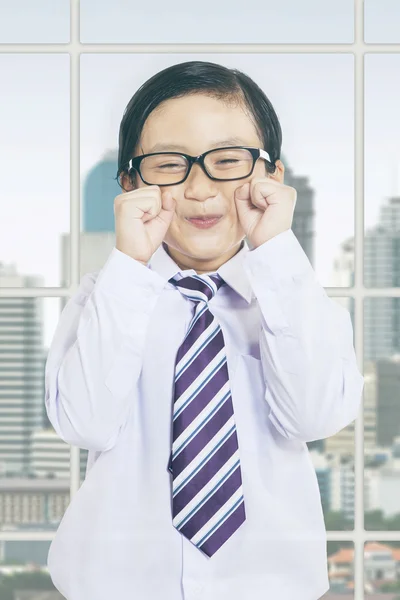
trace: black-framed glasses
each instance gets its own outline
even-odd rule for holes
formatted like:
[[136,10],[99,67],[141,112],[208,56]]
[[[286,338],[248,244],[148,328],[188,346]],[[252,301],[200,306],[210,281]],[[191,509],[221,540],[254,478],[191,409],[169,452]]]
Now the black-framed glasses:
[[141,155],[130,159],[127,166],[127,171],[130,176],[132,170],[136,170],[144,183],[148,185],[168,186],[183,183],[187,178],[194,163],[199,163],[203,170],[212,180],[223,181],[242,179],[251,176],[258,158],[263,158],[273,167],[268,153],[264,149],[244,146],[231,146],[209,150],[196,157],[184,153],[174,152],[160,152]]

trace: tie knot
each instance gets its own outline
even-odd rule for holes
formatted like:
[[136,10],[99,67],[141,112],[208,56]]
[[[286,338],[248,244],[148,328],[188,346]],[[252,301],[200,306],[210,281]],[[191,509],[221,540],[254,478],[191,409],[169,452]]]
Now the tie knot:
[[180,279],[176,279],[176,277],[172,277],[169,282],[176,286],[179,291],[185,296],[191,300],[208,302],[215,295],[218,290],[225,282],[219,274],[214,274],[212,275],[195,275],[184,277]]

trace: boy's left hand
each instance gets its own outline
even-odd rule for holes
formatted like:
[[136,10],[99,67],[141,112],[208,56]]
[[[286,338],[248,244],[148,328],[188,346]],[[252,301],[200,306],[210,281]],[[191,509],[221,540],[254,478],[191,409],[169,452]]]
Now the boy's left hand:
[[234,197],[240,222],[251,245],[255,248],[282,232],[291,228],[294,210],[297,198],[297,192],[295,188],[280,183],[269,176],[268,178],[255,178],[236,189]]

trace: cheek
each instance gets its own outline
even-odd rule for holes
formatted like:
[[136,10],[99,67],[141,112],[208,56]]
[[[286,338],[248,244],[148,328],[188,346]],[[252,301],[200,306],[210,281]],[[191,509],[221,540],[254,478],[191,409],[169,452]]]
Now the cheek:
[[174,215],[171,222],[169,229],[173,234],[177,234],[181,231],[188,226],[188,224],[183,215],[182,211],[179,210],[179,206],[178,206]]
[[266,163],[262,160],[260,160],[256,165],[254,170],[253,173],[253,177],[266,177],[270,174],[267,171],[266,167]]

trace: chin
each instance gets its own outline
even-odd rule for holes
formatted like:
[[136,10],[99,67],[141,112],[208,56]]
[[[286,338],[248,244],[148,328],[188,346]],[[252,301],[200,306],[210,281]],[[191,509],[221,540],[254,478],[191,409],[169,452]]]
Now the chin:
[[186,238],[182,236],[168,236],[163,241],[173,249],[188,257],[191,257],[195,259],[214,260],[228,253],[232,252],[233,248],[239,248],[245,236],[238,235],[232,239],[231,232],[228,230],[226,238],[220,234],[214,236],[197,234]]
[[219,248],[214,244],[205,244],[191,245],[185,248],[185,254],[194,258],[211,260],[216,258],[220,256],[226,252],[226,248]]

